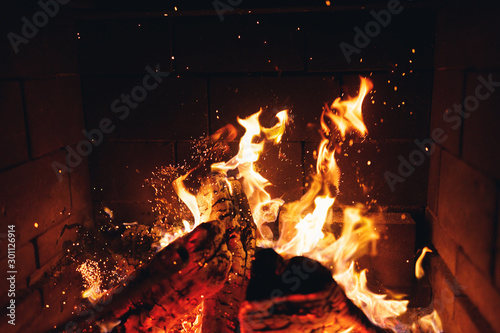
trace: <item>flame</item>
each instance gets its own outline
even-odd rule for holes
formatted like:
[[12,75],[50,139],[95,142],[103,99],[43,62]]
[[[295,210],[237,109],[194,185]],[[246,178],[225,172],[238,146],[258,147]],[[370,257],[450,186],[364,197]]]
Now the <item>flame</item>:
[[160,244],[158,251],[169,245],[171,243],[178,238],[192,231],[195,227],[191,227],[191,226],[188,221],[184,220],[183,221],[183,229],[178,230],[174,232],[168,232],[163,235],[159,242]]
[[201,222],[201,216],[199,208],[196,200],[196,196],[189,192],[189,190],[185,187],[183,181],[189,176],[190,172],[174,180],[173,184],[172,184],[175,191],[178,196],[187,206],[191,212],[194,218],[194,227],[198,226]]
[[436,310],[433,310],[433,312],[423,317],[419,318],[418,323],[418,327],[419,325],[423,332],[442,332],[442,323],[440,318]]
[[[347,129],[352,129],[359,132],[363,136],[367,134],[367,129],[363,121],[362,114],[362,104],[365,97],[373,87],[372,82],[366,78],[360,77],[361,82],[358,96],[354,98],[350,98],[342,101],[340,97],[334,100],[334,101],[329,109],[327,105],[322,115],[322,128],[326,135],[330,135],[330,129],[323,118],[328,117],[330,120],[334,122],[341,135],[344,140]],[[337,115],[332,111],[337,109]]]
[[105,292],[101,290],[102,278],[101,272],[97,262],[88,259],[78,267],[77,270],[82,276],[85,281],[85,285],[87,288],[82,294],[82,298],[87,298],[93,303],[99,299]]
[[183,332],[194,333],[202,333],[202,322],[203,314],[204,302],[200,302],[202,303],[192,312],[196,313],[196,317],[194,321],[190,322],[189,320],[185,320],[182,322]]
[[[256,171],[254,163],[258,161],[267,140],[276,144],[280,142],[285,131],[286,125],[288,122],[288,110],[279,111],[275,116],[278,120],[277,124],[270,128],[262,127],[259,121],[259,117],[262,112],[262,108],[258,112],[244,119],[238,118],[238,122],[245,128],[245,132],[240,141],[238,154],[232,158],[227,162],[214,163],[211,167],[212,171],[224,174],[231,170],[239,169],[237,177],[241,182],[243,190],[248,200],[250,208],[259,232],[257,241],[259,246],[268,246],[272,243],[273,236],[272,231],[267,227],[263,225],[267,222],[275,222],[279,208],[284,202],[280,199],[272,199],[270,195],[265,189],[267,186],[271,185],[269,181]],[[253,141],[260,139],[257,143]]]
[[[356,134],[362,137],[367,134],[367,129],[363,121],[362,110],[363,101],[373,86],[369,79],[360,77],[359,96],[335,99],[331,106],[326,105],[320,119],[322,138],[317,151],[316,167],[309,188],[299,200],[285,204],[280,198],[272,198],[265,188],[271,183],[256,170],[255,165],[264,149],[267,142],[277,144],[281,142],[288,120],[288,110],[284,110],[276,114],[277,124],[269,128],[261,126],[259,119],[263,109],[244,119],[237,118],[239,123],[246,130],[240,141],[238,153],[230,161],[211,164],[211,171],[227,176],[228,171],[237,170],[237,176],[249,203],[252,214],[258,230],[257,247],[273,247],[277,252],[286,257],[304,255],[316,260],[332,270],[332,276],[356,306],[362,309],[371,322],[382,328],[398,332],[422,331],[442,332],[441,322],[436,311],[409,324],[403,323],[401,317],[407,310],[408,300],[388,299],[387,295],[376,294],[370,291],[367,286],[366,270],[359,272],[355,269],[355,261],[372,250],[379,237],[372,219],[365,216],[363,205],[356,205],[343,209],[342,231],[338,238],[326,228],[332,224],[332,208],[339,190],[341,173],[336,160],[336,155],[340,156],[341,148],[348,133]],[[167,245],[176,238],[190,231],[204,220],[200,213],[196,198],[183,184],[189,173],[173,181],[174,189],[181,200],[187,205],[194,217],[194,226],[183,220],[184,228],[174,233],[165,234],[161,242],[162,247]],[[236,130],[231,126],[226,126],[211,136],[211,140],[233,140],[236,136]],[[198,332],[201,327],[201,312],[193,323],[183,322],[184,330]],[[265,224],[277,221],[278,215],[280,219],[280,238],[275,242],[271,229]],[[426,248],[417,262],[416,272],[417,278],[422,273],[421,264]],[[227,180],[230,192],[232,192],[231,183]],[[353,328],[349,328],[344,333],[352,332]]]
[[431,252],[433,251],[426,247],[424,247],[421,254],[420,255],[416,262],[415,267],[415,275],[417,279],[421,279],[425,274],[424,270],[422,266],[422,263],[426,253]]

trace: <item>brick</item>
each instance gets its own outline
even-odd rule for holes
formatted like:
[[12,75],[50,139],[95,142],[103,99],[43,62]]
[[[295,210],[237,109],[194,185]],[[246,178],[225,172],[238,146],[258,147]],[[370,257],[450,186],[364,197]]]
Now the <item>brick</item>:
[[[28,39],[28,44],[19,44],[19,53],[15,53],[7,37],[0,42],[0,49],[5,59],[0,62],[0,77],[45,77],[59,74],[78,73],[77,46],[77,38],[74,26],[74,14],[71,8],[65,5],[60,5],[59,12],[54,18],[50,18],[47,24],[39,29],[38,33],[33,37]],[[8,8],[0,11],[9,14],[2,16],[3,30],[22,36],[22,28],[24,24],[21,18],[26,17],[31,23],[35,13],[41,10],[37,2],[26,2],[7,3]]]
[[42,286],[43,300],[42,309],[38,316],[34,317],[32,321],[26,328],[34,332],[47,332],[53,330],[56,326],[58,327],[76,318],[74,308],[82,303],[81,295],[83,282],[80,274],[76,270],[77,264],[72,264],[67,266],[56,276],[52,276],[50,280]]
[[437,311],[442,322],[444,331],[447,332],[452,332],[452,327],[454,327],[453,317],[454,313],[455,298],[459,293],[455,284],[457,284],[453,282],[454,278],[445,266],[440,257],[432,257],[430,270],[432,290],[433,294],[432,307]]
[[0,169],[28,160],[28,147],[25,126],[20,86],[18,82],[2,82],[0,85],[0,98],[3,102],[2,107],[3,111],[0,115],[0,123],[9,125],[4,127],[0,134],[0,156],[2,156],[0,163]]
[[264,111],[260,119],[263,126],[269,127],[275,124],[274,114],[286,108],[291,109],[290,117],[293,121],[288,127],[283,139],[285,141],[319,140],[318,130],[320,125],[319,120],[325,102],[331,102],[340,95],[338,80],[333,77],[270,77],[224,77],[210,79],[210,115],[211,133],[228,124],[234,124],[240,131],[242,127],[236,122],[237,117],[245,118],[258,111],[262,107]]
[[[365,47],[360,47],[358,53],[353,53],[350,57],[350,63],[339,46],[343,42],[356,48],[355,39],[356,34],[355,27],[365,32],[365,26],[374,19],[369,10],[346,12],[332,12],[310,15],[308,17],[308,32],[307,37],[308,45],[308,70],[315,71],[396,69],[405,68],[411,69],[420,68],[431,68],[433,57],[433,24],[435,19],[433,11],[425,10],[404,9],[402,13],[392,16],[391,21],[387,27],[381,28],[379,33],[372,37]],[[416,53],[411,53],[414,48]]]
[[447,268],[453,273],[451,274],[456,274],[456,265],[458,249],[457,245],[454,240],[450,237],[448,233],[443,227],[435,215],[427,208],[426,213],[428,220],[430,220],[432,227],[432,242],[434,246],[447,266]]
[[[89,131],[98,128],[103,118],[110,118],[115,128],[111,133],[105,135],[105,138],[128,140],[190,140],[208,134],[207,95],[206,79],[197,78],[167,77],[155,90],[149,91],[145,99],[137,105],[135,109],[129,108],[128,116],[122,111],[112,113],[111,106],[115,99],[120,99],[121,94],[130,95],[133,88],[138,85],[142,85],[142,78],[148,73],[142,68],[144,75],[134,78],[115,78],[83,79],[82,84],[82,94],[85,104],[86,124]],[[116,107],[124,109],[125,105],[120,102]],[[167,71],[162,66],[159,71]],[[154,63],[150,64],[154,68]]]
[[373,216],[376,228],[380,233],[380,238],[377,242],[377,255],[369,258],[372,276],[385,287],[405,288],[407,290],[412,286],[414,273],[414,261],[416,230],[416,224],[409,214],[393,213],[387,213]]
[[[23,299],[16,300],[16,327],[20,330],[13,330],[11,325],[7,323],[7,318],[2,315],[2,321],[0,321],[0,331],[5,332],[40,332],[34,329],[28,330],[24,329],[36,318],[40,316],[42,309],[41,303],[42,304],[40,292],[37,290],[32,290],[31,294],[30,294]],[[2,311],[3,314],[3,308]]]
[[[368,138],[377,139],[411,139],[428,137],[429,120],[432,92],[432,75],[424,73],[413,73],[405,72],[405,77],[397,72],[391,74],[373,74],[368,77],[373,83],[373,90],[365,99],[363,105],[363,118],[368,131]],[[360,81],[357,75],[347,75],[343,77],[342,92],[352,97],[358,95]]]
[[440,183],[439,190],[439,203],[438,218],[444,228],[455,241],[473,261],[476,266],[483,272],[489,272],[491,266],[494,231],[496,203],[495,198],[496,188],[493,180],[485,176],[450,154],[443,150],[441,161]]
[[[457,124],[456,120],[452,120],[453,114],[452,110],[455,104],[461,104],[463,98],[464,76],[463,71],[451,70],[437,70],[434,74],[431,123],[430,131],[437,129],[443,129],[447,138],[441,145],[454,154],[459,155],[460,141],[461,125]],[[446,112],[448,121],[443,119]]]
[[[81,164],[74,168],[73,168],[69,175],[71,196],[71,207],[72,211],[89,210],[92,203],[90,191],[91,188],[90,181],[88,158],[82,158]],[[71,147],[76,150],[76,146]]]
[[[494,40],[500,38],[500,28],[497,23],[497,18],[500,12],[500,8],[497,3],[492,2],[484,6],[478,6],[471,2],[467,1],[461,2],[454,2],[440,8],[437,13],[436,36],[436,47],[435,66],[439,68],[443,67],[454,68],[499,68],[498,59],[500,56],[500,46],[491,44],[490,40]],[[478,36],[488,36],[488,38],[478,38]]]
[[500,294],[496,288],[492,284],[492,280],[479,271],[476,267],[476,262],[472,261],[461,250],[458,255],[457,268],[457,280],[462,287],[465,293],[496,332],[500,330],[500,321],[498,315],[498,310],[500,307]]
[[63,77],[54,79],[26,81],[25,86],[25,92],[28,123],[32,153],[34,157],[38,157],[70,144],[75,143],[84,138],[81,132],[84,128],[82,107],[79,78],[75,77]]
[[[453,327],[455,332],[462,333],[473,333],[494,332],[490,329],[484,330],[483,328],[479,327],[481,324],[477,322],[481,320],[477,317],[481,317],[477,310],[470,303],[465,297],[461,297],[456,299],[455,311],[453,319]],[[483,322],[483,326],[485,326]]]
[[[369,203],[376,199],[377,205],[406,207],[413,206],[426,206],[426,186],[428,161],[424,160],[422,165],[415,167],[415,171],[401,183],[395,183],[393,192],[383,176],[387,171],[398,175],[398,166],[400,162],[397,156],[401,156],[407,160],[411,152],[418,148],[412,142],[385,142],[379,143],[366,142],[362,143],[355,143],[349,147],[344,147],[341,154],[336,154],[337,162],[341,171],[340,188],[340,194],[337,198],[339,204],[352,204],[356,202]],[[306,143],[305,150],[306,176],[310,174],[311,166],[316,166],[316,161],[313,157],[313,153],[317,148],[317,144]]]
[[[71,204],[69,190],[69,182],[67,173],[62,172],[60,183],[51,165],[54,161],[65,165],[65,156],[63,152],[57,152],[40,159],[26,163],[13,169],[0,173],[0,197],[1,206],[0,223],[2,232],[11,224],[16,225],[16,245],[21,246],[51,227],[57,224],[66,218]],[[6,248],[0,246],[0,259],[6,255]],[[38,224],[38,228],[33,225]]]
[[85,212],[75,212],[70,218],[48,230],[37,238],[37,242],[40,266],[43,266],[69,246],[77,237],[77,227],[84,224],[91,217]]
[[150,65],[153,69],[158,63],[163,71],[170,71],[171,64],[169,19],[164,18],[133,18],[129,19],[87,20],[78,21],[77,30],[80,37],[78,44],[80,63],[80,70],[82,74],[125,73],[143,73],[145,66]]
[[278,15],[260,15],[226,16],[222,23],[216,18],[209,16],[188,17],[173,21],[173,47],[174,65],[177,71],[211,72],[296,71],[304,69],[304,34],[303,29],[299,30],[301,23],[301,16],[294,14],[282,14]]
[[261,173],[263,177],[269,180],[272,185],[266,188],[272,198],[282,198],[286,203],[300,199],[302,194],[303,180],[301,144],[293,142],[284,142],[277,146],[271,145],[267,146],[256,165],[255,169]]
[[[496,180],[500,180],[500,171],[498,167],[500,160],[499,154],[500,150],[500,136],[497,125],[500,123],[500,116],[497,111],[500,106],[500,88],[496,87],[494,91],[489,98],[479,102],[477,110],[471,112],[469,117],[465,119],[464,123],[463,142],[463,159],[480,170],[488,174],[493,176]],[[475,90],[478,85],[482,85],[478,79],[480,76],[487,81],[490,74],[489,72],[474,73],[467,74],[467,83],[466,96],[476,96]],[[492,77],[494,82],[500,82],[500,73],[494,73]],[[481,88],[480,94],[486,93],[485,88]]]
[[[375,229],[379,234],[380,238],[376,242],[376,251],[373,256],[369,253],[357,260],[360,269],[368,269],[367,277],[370,288],[378,292],[386,293],[386,288],[406,293],[409,292],[413,284],[414,276],[414,263],[416,224],[409,214],[382,212],[384,213],[369,213],[364,215],[373,220]],[[341,224],[343,220],[343,214],[340,212],[333,212],[333,222],[339,226],[333,228],[340,230]]]
[[113,201],[142,202],[146,202],[153,199],[154,190],[151,187],[143,185],[145,180],[151,178],[153,171],[158,167],[169,165],[174,162],[173,151],[173,144],[166,142],[121,142],[105,142],[98,146],[95,150],[89,157],[89,163],[91,172],[91,184],[93,200],[108,202]]
[[433,213],[433,214],[437,215],[438,209],[439,186],[440,174],[441,147],[437,146],[436,145],[435,150],[430,156],[429,169],[428,186],[427,195],[427,206]]

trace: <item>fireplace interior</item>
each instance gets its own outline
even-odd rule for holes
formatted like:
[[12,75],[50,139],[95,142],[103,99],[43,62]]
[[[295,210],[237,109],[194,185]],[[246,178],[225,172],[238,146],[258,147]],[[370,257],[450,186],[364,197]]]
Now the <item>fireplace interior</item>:
[[[321,113],[338,97],[345,101],[360,94],[360,77],[368,78],[374,86],[361,103],[368,135],[347,137],[335,157],[341,172],[334,205],[328,216],[333,229],[340,226],[344,209],[360,203],[380,234],[378,241],[356,263],[358,269],[367,268],[368,288],[379,294],[405,294],[410,307],[437,311],[444,332],[500,332],[500,130],[500,43],[499,4],[495,1],[370,1],[211,1],[190,3],[155,1],[40,0],[42,1],[3,1],[0,73],[1,122],[0,143],[0,202],[1,332],[106,332],[97,319],[120,318],[122,324],[108,326],[109,332],[137,332],[124,324],[114,307],[133,303],[137,312],[145,309],[148,299],[131,297],[133,290],[159,272],[175,283],[194,280],[197,287],[210,292],[202,276],[215,285],[226,264],[234,265],[238,245],[226,240],[234,259],[228,264],[218,248],[218,266],[207,273],[204,266],[186,275],[168,275],[174,260],[159,261],[158,251],[163,234],[177,232],[194,217],[169,186],[171,181],[214,160],[225,161],[238,153],[238,142],[246,130],[237,122],[262,110],[259,123],[267,129],[278,125],[277,112],[288,109],[289,123],[279,145],[267,144],[254,168],[270,181],[269,194],[286,202],[298,201],[313,183],[321,134]],[[307,257],[286,257],[262,248],[259,243],[242,267],[242,275],[253,275],[249,283],[222,287],[251,301],[265,301],[271,290],[286,288],[278,282],[292,265],[312,265]],[[351,308],[342,316],[357,328],[305,328],[301,317],[287,328],[266,330],[278,332],[385,332],[367,321],[360,309],[346,301]],[[168,330],[172,332],[194,332],[197,313],[235,311],[233,332],[266,331],[240,326],[236,310],[219,296],[211,309],[199,308]],[[338,288],[331,275],[319,269],[300,290],[300,295]],[[217,235],[218,223],[204,229],[195,229],[184,243],[171,243],[190,250],[189,244],[212,244],[207,235]],[[245,212],[246,199],[232,184],[225,200]],[[316,306],[285,292],[286,311]],[[99,290],[115,290],[122,288],[105,304],[92,305],[91,300]],[[172,299],[171,309],[197,299],[186,292],[185,298]],[[209,192],[226,187],[207,174]],[[243,233],[236,238],[246,249],[253,240]],[[417,260],[425,272],[423,279],[414,276]],[[279,222],[266,228],[279,237]],[[213,136],[226,127],[218,147]],[[239,320],[255,309],[250,301]],[[418,261],[425,246],[432,251]],[[201,332],[219,332],[206,326]],[[252,221],[244,212],[241,221]],[[7,245],[15,241],[15,252]]]

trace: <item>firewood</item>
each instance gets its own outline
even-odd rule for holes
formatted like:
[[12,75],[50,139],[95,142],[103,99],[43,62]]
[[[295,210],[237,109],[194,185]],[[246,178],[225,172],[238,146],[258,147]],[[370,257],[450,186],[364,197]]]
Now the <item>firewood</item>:
[[234,180],[229,180],[222,176],[216,175],[203,182],[198,194],[198,203],[202,216],[206,219],[215,219],[224,221],[229,232],[228,249],[232,255],[232,263],[227,280],[219,291],[211,297],[205,298],[202,327],[203,332],[210,333],[214,332],[223,333],[236,332],[238,324],[237,316],[241,304],[245,299],[245,293],[249,279],[251,262],[255,249],[255,241],[256,227],[252,218],[247,200],[238,181]]
[[305,257],[295,257],[286,261],[273,250],[267,249],[257,253],[252,269],[252,275],[247,292],[247,300],[240,309],[239,317],[241,332],[245,333],[270,332],[303,332],[308,333],[327,332],[375,333],[383,331],[374,326],[366,317],[345,295],[342,289],[333,279],[329,270],[316,261]]
[[127,280],[107,293],[94,308],[103,309],[97,316],[95,320],[89,324],[83,321],[68,331],[101,332],[106,331],[98,327],[114,327],[114,331],[121,332],[152,332],[163,331],[168,332],[173,325],[186,314],[192,311],[202,302],[205,297],[210,297],[222,288],[227,279],[232,260],[232,256],[227,246],[226,228],[221,220],[215,220],[200,225],[188,234],[176,240],[156,254],[152,261],[137,271]]

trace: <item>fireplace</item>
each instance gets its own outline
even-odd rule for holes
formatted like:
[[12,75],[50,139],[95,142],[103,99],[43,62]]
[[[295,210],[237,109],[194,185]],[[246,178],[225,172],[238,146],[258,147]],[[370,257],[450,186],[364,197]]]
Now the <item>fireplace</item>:
[[[356,270],[367,269],[368,286],[373,292],[392,295],[405,294],[411,309],[436,310],[445,332],[500,332],[500,284],[498,164],[499,142],[497,135],[500,76],[497,17],[500,9],[496,3],[475,4],[469,1],[349,1],[275,2],[215,1],[202,4],[166,4],[158,0],[141,3],[48,0],[35,3],[5,2],[3,25],[5,34],[1,47],[6,56],[0,67],[2,137],[0,169],[1,204],[0,257],[2,280],[0,331],[5,332],[36,332],[88,330],[105,331],[96,321],[110,311],[107,302],[91,302],[101,291],[122,289],[111,298],[129,301],[127,288],[157,256],[158,250],[183,232],[193,236],[193,216],[172,189],[164,186],[209,158],[225,162],[238,153],[240,139],[245,131],[236,118],[247,119],[261,109],[260,126],[273,129],[284,121],[275,117],[285,109],[289,119],[279,145],[268,144],[254,168],[274,185],[267,188],[270,196],[290,203],[301,198],[313,184],[321,136],[322,111],[331,107],[334,100],[347,101],[360,95],[360,78],[368,78],[373,86],[362,101],[362,116],[368,135],[347,135],[335,158],[340,170],[335,202],[328,216],[331,230],[340,229],[345,209],[360,203],[380,237],[357,262]],[[284,271],[298,262],[306,267],[312,263],[278,251],[284,259],[257,246],[256,260],[277,260]],[[193,331],[209,307],[197,307],[174,327],[178,331]],[[251,279],[246,301],[265,301],[270,274],[265,280]],[[312,286],[329,291],[333,283],[318,272]],[[268,224],[268,242],[279,236],[282,225]],[[373,327],[354,308],[355,327]],[[416,265],[426,273],[420,278],[415,277]],[[223,133],[220,147],[214,143],[216,134]],[[118,324],[107,321],[109,331]],[[421,257],[424,247],[433,251]],[[114,331],[126,330],[122,322]],[[218,230],[215,223],[207,232]]]

